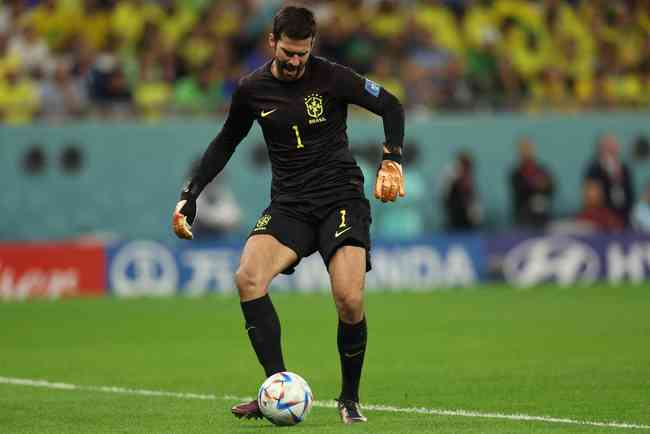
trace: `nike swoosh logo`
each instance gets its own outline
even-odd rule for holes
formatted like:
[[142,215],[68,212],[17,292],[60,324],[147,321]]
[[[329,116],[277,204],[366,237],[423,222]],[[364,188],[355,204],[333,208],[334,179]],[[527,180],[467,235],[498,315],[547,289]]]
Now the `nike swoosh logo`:
[[261,117],[266,117],[271,114],[277,110],[277,108],[267,111],[262,110],[261,113]]
[[353,227],[349,227],[345,229],[344,230],[335,232],[335,238],[337,238],[344,233],[351,229]]
[[363,353],[364,351],[365,350],[361,350],[359,351],[351,354],[349,353],[344,353],[345,357],[351,358],[359,355]]

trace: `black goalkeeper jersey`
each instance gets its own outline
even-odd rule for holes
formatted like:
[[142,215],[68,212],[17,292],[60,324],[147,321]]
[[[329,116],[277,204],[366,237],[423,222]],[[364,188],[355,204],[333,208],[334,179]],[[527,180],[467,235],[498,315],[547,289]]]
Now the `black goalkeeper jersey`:
[[260,125],[266,142],[272,169],[271,200],[277,202],[294,202],[316,199],[330,195],[345,196],[362,193],[363,176],[350,151],[347,135],[347,118],[348,104],[357,104],[383,117],[387,143],[402,147],[404,128],[404,115],[400,102],[377,84],[357,74],[348,68],[319,57],[311,56],[302,77],[295,81],[282,81],[273,76],[270,62],[242,78],[232,98],[229,114],[222,130],[210,145],[189,188],[197,195],[208,182],[222,169],[237,145],[248,133],[255,119]]

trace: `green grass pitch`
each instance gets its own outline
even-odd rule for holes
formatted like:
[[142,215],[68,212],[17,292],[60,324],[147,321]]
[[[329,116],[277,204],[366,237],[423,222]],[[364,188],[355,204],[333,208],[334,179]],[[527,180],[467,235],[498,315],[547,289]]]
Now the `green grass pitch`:
[[[236,397],[254,395],[264,376],[248,343],[237,298],[221,296],[123,300],[113,298],[0,304],[0,433],[249,433],[253,432],[332,433],[344,432],[385,433],[577,433],[650,432],[650,284],[634,286],[603,286],[580,288],[545,287],[519,291],[503,286],[419,293],[370,293],[367,298],[369,341],[361,393],[363,403],[390,406],[399,411],[366,410],[369,423],[345,427],[333,408],[315,407],[305,422],[293,428],[277,428],[264,421],[239,421],[228,412]],[[282,321],[284,353],[288,368],[307,378],[318,400],[327,401],[337,397],[340,379],[336,342],[336,312],[327,294],[272,294]],[[626,422],[637,427],[591,426],[548,420],[516,420],[483,417],[486,413],[521,414],[597,422]],[[110,392],[97,386],[209,395],[211,399]],[[10,384],[9,379],[43,380],[73,384],[82,388],[67,389]],[[476,411],[476,417],[404,412],[404,408]]]

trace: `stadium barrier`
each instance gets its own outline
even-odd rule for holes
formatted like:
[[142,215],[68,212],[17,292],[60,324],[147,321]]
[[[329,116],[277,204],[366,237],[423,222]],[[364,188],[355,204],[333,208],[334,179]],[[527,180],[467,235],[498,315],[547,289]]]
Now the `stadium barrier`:
[[[481,283],[504,281],[516,287],[527,287],[546,283],[566,286],[591,284],[595,282],[624,283],[641,283],[650,281],[650,234],[628,232],[615,235],[548,235],[537,233],[507,233],[491,235],[439,236],[408,242],[377,242],[372,249],[373,270],[367,276],[368,291],[424,291],[448,288],[471,287]],[[52,298],[109,294],[121,297],[142,296],[201,295],[209,293],[235,293],[233,277],[242,247],[241,243],[179,243],[167,244],[155,241],[136,240],[113,243],[104,246],[68,243],[0,244],[0,299],[20,300],[38,297]],[[293,274],[276,278],[272,285],[273,291],[328,292],[328,277],[319,255],[313,255],[303,261]]]
[[[35,124],[22,127],[3,126],[0,130],[0,182],[9,188],[0,189],[0,206],[3,210],[0,227],[0,240],[70,239],[81,235],[108,234],[127,239],[149,239],[174,242],[169,226],[170,214],[193,161],[199,157],[220,126],[223,119],[201,121],[171,121],[153,126],[127,122],[105,123],[82,122],[59,125]],[[556,194],[553,201],[554,216],[559,218],[573,215],[580,209],[582,172],[594,151],[594,141],[599,133],[611,131],[621,140],[624,155],[633,172],[638,193],[650,177],[648,159],[633,159],[632,145],[639,135],[650,136],[649,112],[617,113],[608,112],[569,115],[479,114],[408,116],[405,155],[409,157],[406,167],[407,197],[390,205],[371,200],[374,238],[406,238],[440,231],[444,224],[439,194],[443,174],[458,150],[468,149],[475,157],[476,182],[485,215],[484,228],[491,230],[510,230],[512,218],[508,175],[516,158],[516,140],[527,134],[538,146],[539,156],[556,178]],[[268,203],[271,174],[261,130],[256,126],[237,150],[220,177],[231,189],[242,210],[241,232],[246,235]],[[379,117],[350,119],[348,131],[351,147],[367,177],[366,195],[371,198],[376,166],[372,160],[379,157],[379,145],[383,140],[383,130]],[[66,168],[65,162],[68,149],[78,149],[78,167]],[[27,171],[31,149],[41,150],[41,164]]]

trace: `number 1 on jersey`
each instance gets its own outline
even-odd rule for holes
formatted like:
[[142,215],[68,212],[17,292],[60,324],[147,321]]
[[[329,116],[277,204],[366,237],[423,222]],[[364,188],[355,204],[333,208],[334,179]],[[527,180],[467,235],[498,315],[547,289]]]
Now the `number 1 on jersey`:
[[298,127],[297,125],[293,125],[292,128],[294,131],[296,136],[297,142],[297,147],[298,149],[303,148],[305,147],[303,146]]

